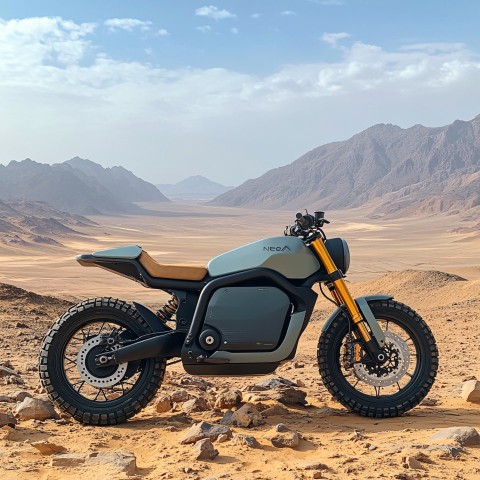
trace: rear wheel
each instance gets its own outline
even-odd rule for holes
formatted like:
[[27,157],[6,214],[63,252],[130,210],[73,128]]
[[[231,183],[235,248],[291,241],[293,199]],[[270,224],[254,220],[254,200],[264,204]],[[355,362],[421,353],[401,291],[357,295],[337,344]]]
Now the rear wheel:
[[165,370],[165,359],[150,359],[99,368],[95,364],[95,356],[105,350],[107,340],[112,349],[118,348],[118,342],[134,339],[152,332],[147,324],[132,306],[120,300],[108,298],[98,298],[85,301],[69,309],[52,327],[44,339],[40,351],[39,365],[41,381],[50,398],[61,409],[82,423],[96,425],[111,425],[124,422],[144,408],[154,396],[162,381]]
[[361,343],[357,341],[349,330],[349,320],[345,313],[337,317],[320,337],[317,351],[318,363],[323,382],[334,398],[350,410],[363,416],[382,418],[399,416],[417,405],[428,393],[434,382],[438,366],[438,352],[433,334],[422,318],[407,306],[395,301],[369,301],[371,310],[385,334],[385,352],[388,360],[382,365],[370,364],[364,355]]

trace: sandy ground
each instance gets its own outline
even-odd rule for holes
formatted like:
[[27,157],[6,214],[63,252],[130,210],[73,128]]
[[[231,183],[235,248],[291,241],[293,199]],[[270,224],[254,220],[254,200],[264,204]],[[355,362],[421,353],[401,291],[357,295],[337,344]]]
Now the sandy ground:
[[[296,360],[280,367],[276,374],[299,383],[307,394],[308,407],[289,407],[288,414],[266,418],[266,424],[252,429],[233,428],[234,432],[253,435],[262,446],[256,450],[230,441],[215,445],[220,454],[214,461],[194,461],[191,446],[178,443],[182,433],[191,425],[176,422],[172,417],[175,412],[156,413],[152,404],[127,424],[116,427],[86,427],[69,420],[21,421],[12,439],[0,438],[0,471],[5,479],[125,478],[115,470],[83,467],[64,469],[50,466],[50,458],[39,454],[29,443],[42,438],[66,447],[67,451],[85,453],[126,450],[134,452],[137,458],[137,477],[148,479],[279,479],[338,478],[367,479],[387,478],[480,479],[480,447],[467,447],[456,460],[429,448],[436,444],[430,438],[438,429],[451,426],[472,426],[480,430],[480,405],[465,402],[459,395],[463,381],[474,376],[480,379],[480,260],[478,256],[480,241],[475,235],[452,233],[455,217],[432,217],[393,221],[369,220],[358,217],[358,211],[326,215],[334,223],[326,229],[330,236],[342,236],[348,240],[352,254],[350,285],[354,295],[382,292],[392,294],[418,311],[430,325],[438,343],[441,363],[437,380],[428,397],[429,401],[397,419],[371,420],[351,414],[332,399],[321,383],[316,364],[316,346],[323,322],[331,309],[325,301],[319,301],[313,319],[301,340]],[[43,334],[73,298],[108,295],[156,304],[164,297],[126,280],[96,269],[81,269],[72,259],[75,253],[88,252],[121,244],[137,243],[165,262],[204,263],[213,256],[255,239],[279,234],[294,215],[283,212],[269,213],[220,209],[186,208],[182,217],[176,208],[162,206],[164,213],[142,217],[94,217],[100,225],[85,232],[88,236],[71,239],[64,249],[45,248],[27,251],[0,248],[0,281],[44,294],[52,294],[67,301],[34,296],[5,288],[0,296],[0,362],[9,360],[20,373],[26,386],[0,384],[0,394],[7,395],[20,388],[33,392],[38,385],[37,373],[32,370]],[[302,439],[297,449],[277,449],[269,442],[274,426],[281,422],[300,432]],[[226,386],[242,389],[245,400],[250,394],[244,390],[259,378],[207,378],[215,384],[207,393],[214,394]],[[178,391],[183,372],[179,365],[170,367],[162,392]],[[423,455],[422,470],[406,469],[402,464],[402,457]],[[192,423],[201,419],[218,422],[224,412],[207,411],[190,415]],[[311,462],[322,462],[327,468],[320,472],[304,469]],[[467,279],[461,281],[429,270],[454,273]],[[253,398],[253,402],[272,404],[268,396],[261,400]],[[0,403],[0,411],[11,409],[13,405]],[[200,396],[201,392],[189,386],[189,393]],[[18,321],[27,324],[28,328],[16,327]]]

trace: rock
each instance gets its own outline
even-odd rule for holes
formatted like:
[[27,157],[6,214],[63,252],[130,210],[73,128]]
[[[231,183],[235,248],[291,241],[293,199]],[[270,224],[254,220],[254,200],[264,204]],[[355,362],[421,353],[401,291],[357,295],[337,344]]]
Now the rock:
[[312,475],[312,479],[320,479],[324,478],[323,475],[324,474],[320,471],[314,471]]
[[21,402],[26,398],[31,398],[32,396],[29,392],[21,390],[18,390],[16,391],[10,395],[12,399],[16,402]]
[[464,383],[462,388],[462,392],[461,394],[462,398],[468,402],[475,403],[480,403],[480,381],[476,380],[471,380]]
[[136,457],[132,452],[126,451],[120,451],[116,452],[99,452],[90,454],[85,461],[85,466],[90,466],[109,467],[126,474],[127,476],[134,475],[136,470]]
[[299,444],[299,440],[300,440],[298,432],[289,431],[291,432],[279,433],[270,439],[273,446],[280,448],[296,448]]
[[50,465],[58,467],[73,467],[84,464],[86,458],[86,454],[74,453],[69,454],[55,454],[52,456]]
[[0,403],[13,403],[14,401],[10,396],[2,395],[0,395]]
[[262,415],[268,417],[282,415],[286,415],[289,413],[288,409],[280,405],[273,405],[263,410]]
[[287,426],[287,425],[283,423],[280,423],[275,426],[275,431],[278,432],[287,432],[292,430]]
[[449,427],[441,430],[437,433],[431,436],[431,440],[437,441],[442,440],[452,440],[456,442],[461,446],[469,446],[480,445],[480,436],[478,432],[475,428],[471,427]]
[[17,322],[15,325],[16,328],[22,329],[31,328],[30,326],[22,322]]
[[182,408],[182,410],[188,414],[196,412],[206,411],[210,408],[204,398],[193,398],[183,403]]
[[0,439],[5,440],[14,440],[16,437],[16,430],[11,426],[5,425],[0,428]]
[[171,410],[173,405],[172,402],[171,396],[165,394],[158,397],[154,405],[157,413],[164,413]]
[[242,399],[242,394],[239,390],[234,389],[224,392],[220,393],[217,398],[215,402],[214,407],[218,409],[229,409],[235,407],[241,403]]
[[[259,390],[264,390],[273,389],[279,387],[292,387],[296,385],[295,383],[287,379],[280,377],[274,377],[270,378],[264,379],[255,384],[254,387],[260,387]],[[255,390],[252,387],[251,390]]]
[[203,421],[194,425],[187,430],[184,435],[180,441],[181,444],[191,444],[203,439],[208,438],[212,441],[214,441],[222,434],[227,435],[228,438],[232,438],[232,431],[228,426],[216,424],[212,424]]
[[35,448],[43,455],[51,455],[57,453],[62,453],[66,451],[66,448],[62,446],[49,442],[45,440],[40,440],[42,441],[33,442],[32,441],[31,446]]
[[181,413],[177,414],[176,414],[169,417],[168,420],[170,422],[175,422],[185,424],[191,424],[192,422],[191,418],[184,412]]
[[259,442],[253,436],[249,435],[241,434],[236,434],[233,439],[233,443],[236,445],[243,445],[247,446],[251,448],[259,448],[260,446]]
[[186,391],[184,390],[178,390],[180,391],[176,391],[170,395],[172,403],[173,402],[178,403],[182,403],[188,400],[193,397]]
[[4,383],[7,385],[24,385],[25,383],[23,379],[20,376],[16,375],[9,375],[11,376],[4,377]]
[[17,424],[17,421],[15,417],[10,413],[0,413],[0,427],[6,426],[13,427]]
[[290,387],[280,389],[278,394],[273,398],[281,403],[289,405],[301,405],[303,406],[307,404],[306,397],[307,396],[306,392]]
[[194,453],[196,460],[210,460],[216,457],[220,453],[214,447],[210,439],[206,438],[196,442],[194,448],[195,448]]
[[330,467],[327,465],[323,463],[317,462],[313,462],[315,463],[307,463],[300,466],[300,468],[302,468],[305,470],[330,470]]
[[0,365],[0,378],[4,377],[15,376],[19,376],[18,372],[17,372],[13,369],[14,368],[9,366],[12,364],[8,363],[4,363],[6,364]]
[[461,447],[454,446],[448,445],[434,445],[426,447],[426,450],[438,453],[439,458],[445,459],[458,458],[465,450]]
[[201,390],[205,391],[210,387],[213,385],[209,382],[205,381],[204,379],[193,377],[187,376],[185,376],[181,378],[180,383],[182,385],[190,385],[198,388]]
[[403,457],[402,462],[405,467],[408,468],[419,470],[425,470],[425,467],[413,456],[406,456],[408,457]]
[[40,420],[44,420],[50,418],[58,418],[58,415],[55,411],[53,406],[50,402],[42,400],[38,398],[27,397],[20,403],[16,407],[14,411],[15,415],[19,418],[23,420],[33,419]]
[[242,407],[235,411],[227,411],[221,421],[222,425],[229,425],[238,426],[246,428],[251,427],[256,427],[265,423],[260,413],[253,404],[246,403]]
[[217,439],[216,442],[219,443],[223,443],[229,440],[229,436],[226,434],[220,434]]
[[438,399],[427,397],[419,404],[422,406],[431,406],[429,407],[435,406],[439,403]]

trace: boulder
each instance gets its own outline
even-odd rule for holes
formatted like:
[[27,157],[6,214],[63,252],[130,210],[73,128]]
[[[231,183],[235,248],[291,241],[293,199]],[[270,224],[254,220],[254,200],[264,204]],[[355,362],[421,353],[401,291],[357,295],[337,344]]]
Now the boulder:
[[480,381],[476,380],[469,380],[463,384],[461,396],[465,401],[473,403],[480,403]]
[[210,439],[206,438],[196,442],[194,448],[194,456],[196,460],[210,460],[216,457],[220,453],[214,447]]
[[402,463],[405,468],[407,468],[419,470],[425,470],[425,467],[421,464],[419,460],[418,460],[413,456],[407,456],[402,458]]
[[242,407],[235,411],[228,410],[220,422],[224,425],[230,425],[242,427],[247,428],[252,427],[256,427],[265,424],[262,416],[253,404],[246,403]]
[[187,430],[184,435],[180,441],[181,444],[191,444],[203,439],[208,438],[212,441],[214,441],[222,434],[226,435],[228,438],[232,438],[232,431],[228,426],[216,424],[212,424],[203,421],[194,425]]
[[84,464],[86,459],[86,455],[79,453],[72,453],[68,454],[56,454],[52,455],[50,465],[56,467],[75,467]]
[[255,391],[259,391],[273,389],[279,387],[284,387],[286,386],[291,387],[296,385],[295,383],[287,379],[280,377],[272,377],[270,378],[264,379],[256,383],[253,387],[249,387],[248,390]]
[[53,405],[49,401],[45,401],[41,399],[37,398],[27,397],[20,403],[16,407],[14,411],[15,415],[19,418],[23,420],[35,419],[36,420],[43,420],[51,418],[58,418],[58,415],[55,411]]
[[278,393],[274,397],[274,399],[281,403],[288,405],[301,405],[303,406],[307,404],[306,398],[307,394],[304,391],[296,389],[292,387],[287,387],[285,388],[279,389]]
[[13,427],[17,424],[17,421],[15,417],[10,413],[4,413],[0,412],[0,427],[6,426]]
[[60,445],[55,444],[47,441],[46,440],[42,440],[40,441],[33,442],[32,441],[31,446],[38,450],[42,455],[52,455],[56,453],[61,453],[65,452],[66,448]]
[[273,405],[263,410],[262,414],[267,417],[287,415],[289,413],[288,409],[281,405]]
[[181,378],[180,383],[182,385],[186,385],[193,386],[203,391],[205,391],[210,387],[213,385],[209,382],[203,379],[195,377],[185,376]]
[[438,441],[447,440],[451,440],[457,443],[461,446],[471,446],[480,445],[480,436],[478,432],[475,428],[471,427],[449,427],[441,430],[432,436],[431,435],[431,440]]
[[177,403],[182,403],[192,398],[192,397],[187,391],[183,390],[173,392],[170,396],[172,402]]
[[90,454],[85,461],[85,466],[97,466],[100,468],[108,467],[116,470],[116,471],[124,473],[128,476],[134,475],[136,470],[136,457],[132,452],[126,451],[119,451],[117,452],[98,452]]
[[201,398],[193,398],[187,401],[182,404],[182,410],[188,414],[192,413],[205,411],[209,409],[209,407],[205,399]]
[[278,433],[270,439],[273,446],[280,448],[296,448],[299,444],[300,438],[298,432],[289,431],[291,432]]
[[164,394],[165,395],[160,395],[155,402],[154,406],[157,413],[163,413],[167,412],[171,410],[173,405],[172,400],[170,395]]
[[242,393],[238,390],[232,389],[225,392],[220,393],[217,397],[215,402],[214,407],[218,409],[229,409],[238,406],[242,401]]
[[243,445],[252,448],[260,448],[260,445],[258,441],[253,436],[249,435],[242,434],[238,434],[233,437],[232,443],[236,445]]
[[16,402],[22,402],[25,398],[29,398],[33,396],[29,393],[29,392],[21,390],[18,390],[13,393],[9,396]]

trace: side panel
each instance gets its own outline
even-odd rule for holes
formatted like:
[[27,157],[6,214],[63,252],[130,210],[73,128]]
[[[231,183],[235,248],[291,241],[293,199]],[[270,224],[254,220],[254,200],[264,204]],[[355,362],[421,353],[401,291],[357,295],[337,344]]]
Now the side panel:
[[205,319],[204,329],[213,327],[221,333],[221,340],[220,351],[263,351],[275,349],[279,342],[291,304],[288,296],[278,288],[272,287],[230,287],[217,290],[213,295],[209,303]]
[[313,253],[306,247],[301,239],[294,237],[271,237],[238,248],[225,253],[212,259],[207,266],[209,274],[213,277],[221,276],[231,273],[257,268],[266,268],[274,270],[290,279],[304,279],[318,271],[320,267],[319,262]]

